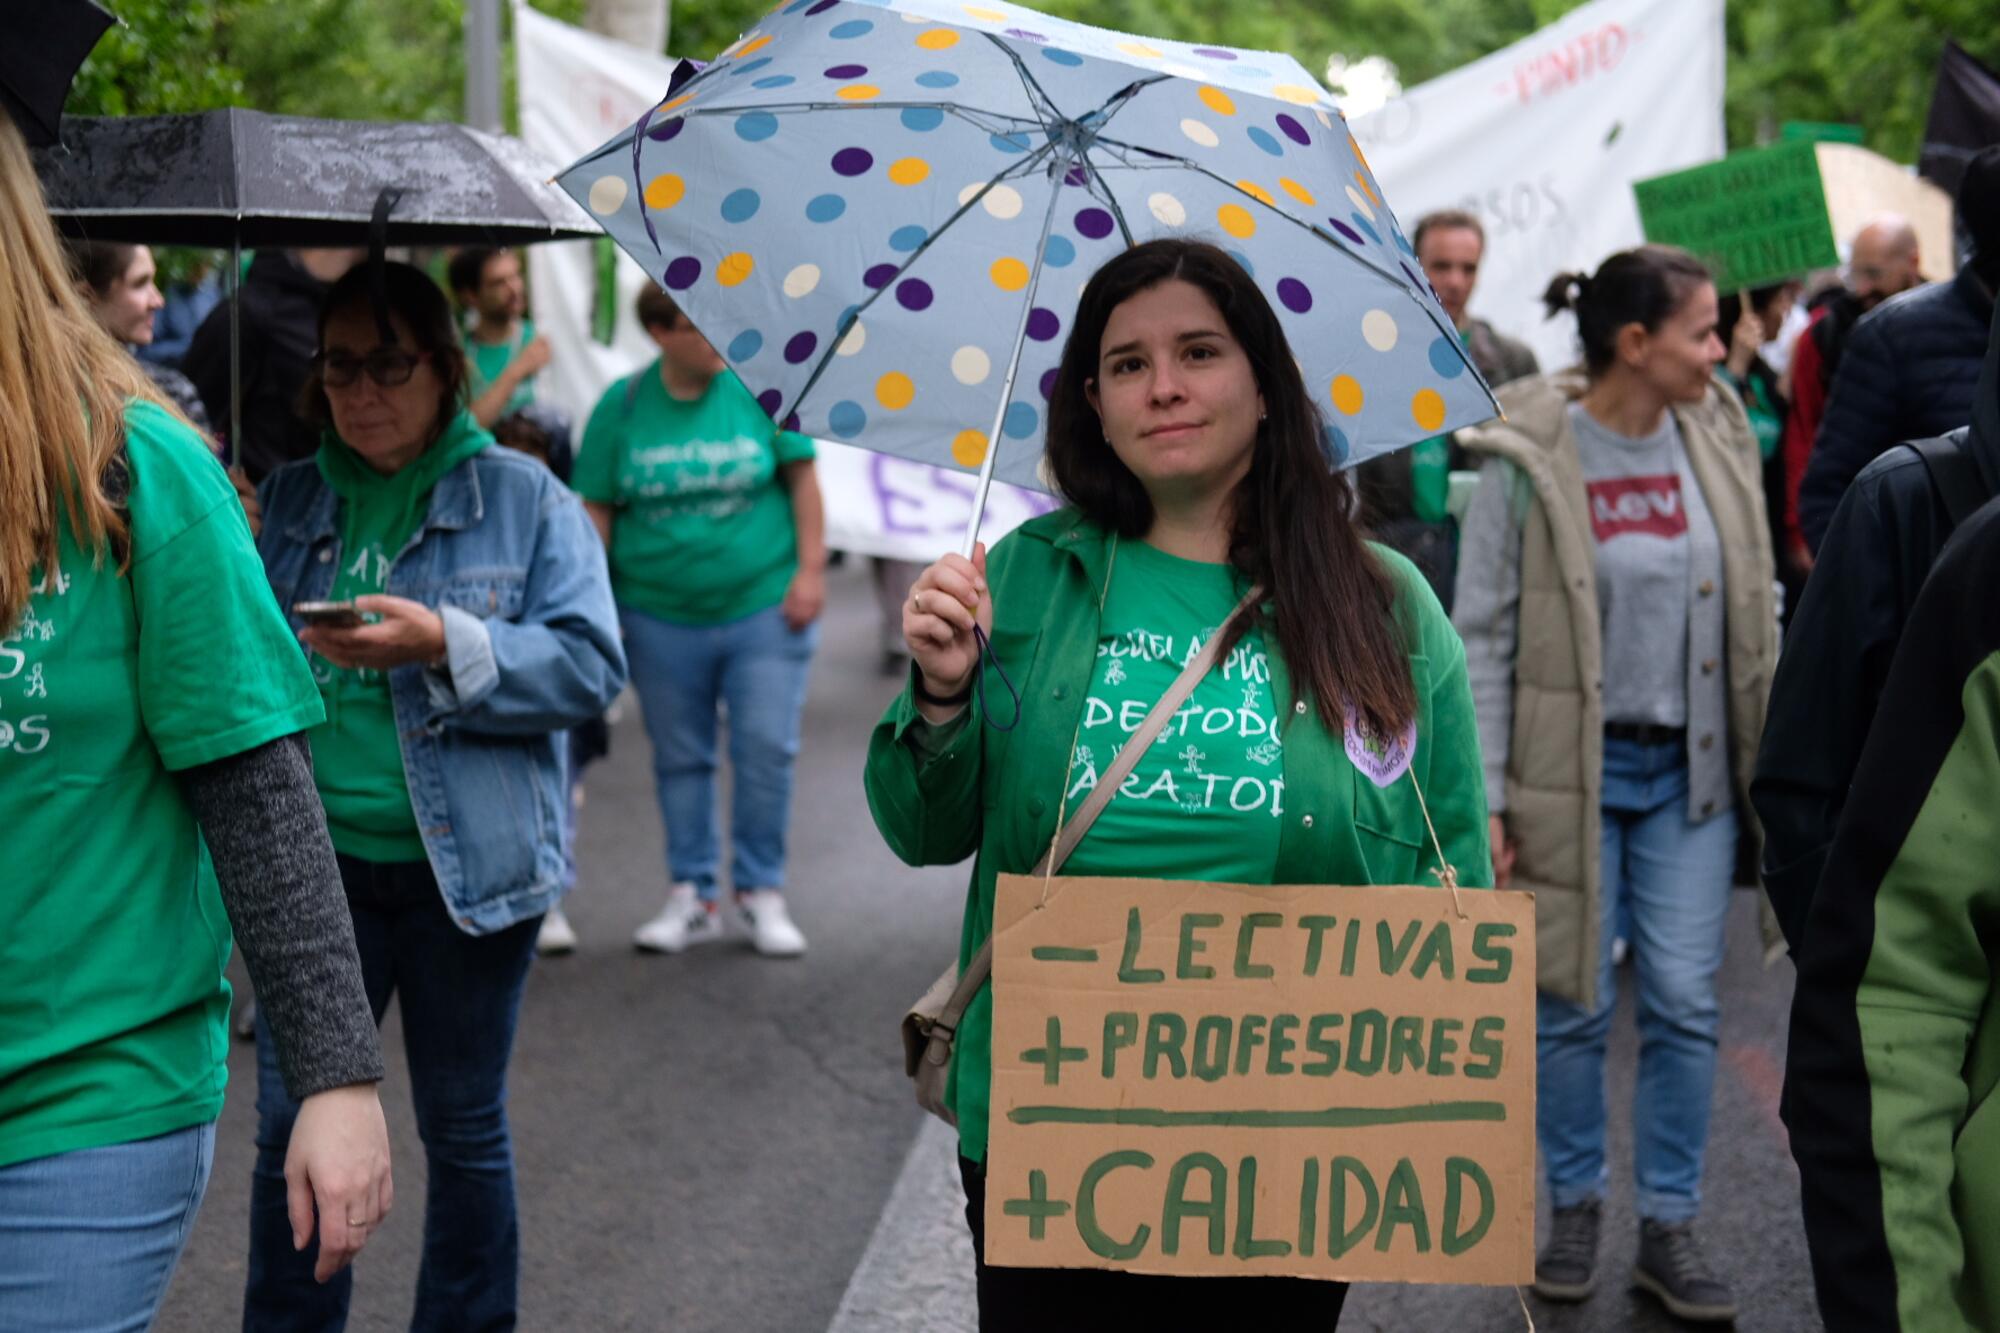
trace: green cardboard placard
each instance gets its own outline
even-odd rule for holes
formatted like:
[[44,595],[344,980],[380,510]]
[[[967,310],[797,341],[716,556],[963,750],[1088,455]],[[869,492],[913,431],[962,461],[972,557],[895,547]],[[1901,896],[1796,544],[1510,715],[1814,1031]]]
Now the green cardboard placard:
[[1797,141],[1736,153],[1715,162],[1635,183],[1633,187],[1648,242],[1678,246],[1699,256],[1714,271],[1718,288],[1725,293],[1772,284],[1838,263],[1838,254],[1814,142]]

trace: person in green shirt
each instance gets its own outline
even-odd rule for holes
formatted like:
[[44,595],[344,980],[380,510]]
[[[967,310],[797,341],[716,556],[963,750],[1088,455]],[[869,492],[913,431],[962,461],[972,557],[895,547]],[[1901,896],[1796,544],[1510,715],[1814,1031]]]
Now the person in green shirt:
[[[876,825],[908,864],[952,864],[974,855],[958,961],[964,969],[991,931],[997,875],[1027,872],[1052,842],[1060,812],[1082,798],[1200,643],[1222,635],[1222,656],[1079,843],[1063,874],[1263,883],[1419,884],[1443,870],[1425,825],[1425,802],[1444,858],[1466,886],[1491,884],[1484,790],[1463,649],[1430,588],[1409,560],[1363,540],[1352,516],[1352,481],[1327,469],[1320,419],[1268,300],[1235,260],[1208,244],[1161,239],[1111,259],[1085,287],[1053,388],[1047,427],[1047,462],[1067,507],[1026,523],[992,551],[944,557],[921,574],[903,611],[913,675],[871,737],[864,783]],[[983,1330],[1234,1327],[1252,1310],[1259,1328],[1333,1328],[1346,1287],[1301,1279],[1171,1278],[1099,1271],[989,1268],[984,1261],[985,1160],[990,1103],[992,1000],[987,986],[970,1003],[957,1030],[947,1100],[957,1119]],[[978,625],[1019,687],[1019,724],[1003,733],[972,707]],[[1004,690],[999,671],[985,667],[986,700]],[[1268,594],[1237,616],[1232,610],[1253,586]]]
[[66,272],[22,135],[0,107],[0,488],[0,827],[11,834],[0,891],[0,1304],[0,1328],[20,1331],[150,1327],[206,1190],[224,1092],[231,988],[223,973],[235,935],[266,1007],[284,1085],[301,1103],[297,1134],[280,1160],[290,1243],[318,1242],[317,1277],[328,1279],[358,1251],[392,1204],[387,1134],[376,1092],[382,1061],[301,733],[320,720],[319,699],[264,580],[241,505],[209,447],[95,319]]
[[470,410],[480,426],[490,430],[504,418],[535,402],[534,377],[548,366],[552,348],[527,316],[526,287],[518,254],[510,249],[466,247],[454,254],[447,271],[452,292],[473,320],[464,340],[468,366]]
[[738,916],[758,953],[795,958],[807,947],[782,894],[792,781],[808,672],[824,597],[824,516],[811,439],[779,428],[666,293],[649,286],[637,300],[638,320],[661,349],[660,359],[610,386],[590,416],[572,478],[608,548],[612,585],[654,758],[657,794],[667,832],[669,888],[664,909],[635,933],[638,948],[671,954],[722,934],[715,784],[718,712],[727,704],[732,770],[732,880]]

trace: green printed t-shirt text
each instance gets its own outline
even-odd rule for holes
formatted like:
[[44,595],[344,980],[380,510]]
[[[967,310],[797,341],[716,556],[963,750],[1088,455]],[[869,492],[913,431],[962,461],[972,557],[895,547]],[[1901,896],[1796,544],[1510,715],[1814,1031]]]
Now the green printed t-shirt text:
[[[1156,739],[1066,862],[1064,875],[1191,879],[1229,883],[1270,883],[1275,872],[1283,810],[1282,749],[1263,638],[1253,629],[1214,665]],[[1117,547],[1103,610],[1096,662],[1066,791],[1066,804],[1073,812],[1202,644],[1222,627],[1247,589],[1231,566],[1182,560],[1141,542],[1124,542]]]
[[[324,702],[326,722],[310,734],[315,774],[336,851],[372,862],[413,862],[427,859],[407,782],[388,675],[373,669],[342,669],[314,653],[310,664]],[[493,443],[468,411],[461,411],[426,453],[393,475],[380,475],[329,430],[316,457],[320,474],[341,499],[339,563],[330,596],[334,601],[386,592],[389,569],[425,513],[431,493],[442,474]]]
[[621,604],[671,622],[702,625],[730,622],[780,604],[796,571],[797,545],[790,494],[776,473],[781,466],[815,457],[811,439],[776,428],[734,373],[716,375],[700,398],[683,403],[667,394],[657,360],[628,379],[612,384],[589,417],[572,483],[583,499],[615,507],[608,561],[615,599]]
[[208,852],[172,774],[235,755],[316,724],[322,711],[303,657],[273,598],[235,491],[203,441],[160,407],[136,401],[126,411],[130,569],[80,547],[59,504],[57,565],[36,572],[37,586],[16,623],[0,628],[0,827],[13,831],[0,897],[0,1167],[53,1154],[144,1139],[212,1121],[222,1106],[230,990],[222,974],[232,940]]
[[[503,343],[485,343],[467,333],[463,341],[470,365],[470,383],[467,398],[476,399],[496,382],[512,362],[537,335],[533,321],[524,319],[514,337]],[[505,417],[535,402],[534,376],[524,378],[503,405],[500,416]]]

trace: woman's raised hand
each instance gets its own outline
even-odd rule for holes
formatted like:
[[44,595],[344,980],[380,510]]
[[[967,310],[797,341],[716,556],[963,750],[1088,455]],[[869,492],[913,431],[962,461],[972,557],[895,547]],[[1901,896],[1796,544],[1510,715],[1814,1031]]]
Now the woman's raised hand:
[[992,622],[992,606],[985,577],[986,549],[983,543],[976,546],[971,560],[957,554],[946,555],[925,569],[914,584],[903,609],[903,631],[927,692],[941,696],[957,695],[968,686],[979,663],[979,648],[973,632],[975,624],[990,633]]

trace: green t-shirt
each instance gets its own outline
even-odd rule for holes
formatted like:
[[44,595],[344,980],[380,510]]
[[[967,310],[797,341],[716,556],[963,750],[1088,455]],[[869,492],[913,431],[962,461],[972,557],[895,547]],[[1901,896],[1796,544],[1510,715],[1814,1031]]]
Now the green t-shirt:
[[[480,341],[467,332],[463,340],[468,359],[469,381],[468,398],[475,400],[498,380],[507,367],[537,335],[533,321],[524,319],[513,338],[503,343],[491,344]],[[503,406],[500,416],[504,417],[535,402],[534,376],[523,380]]]
[[131,562],[124,577],[110,554],[99,562],[78,548],[58,507],[59,566],[43,572],[22,616],[0,636],[0,828],[11,832],[0,897],[0,1166],[64,1152],[137,1140],[208,1122],[219,1114],[223,1096],[230,990],[222,974],[232,940],[208,853],[172,773],[246,751],[319,722],[322,710],[305,663],[269,588],[234,489],[202,440],[160,408],[136,401],[126,413]]
[[[1174,877],[1228,883],[1269,883],[1275,870],[1283,810],[1282,753],[1264,641],[1253,629],[1200,682],[1066,861],[1064,875],[1157,877],[1163,846],[1174,846]],[[1074,810],[1203,643],[1224,624],[1246,589],[1230,566],[1186,561],[1136,540],[1118,544],[1103,610],[1097,656],[1069,780],[1068,807]]]
[[573,487],[586,500],[615,508],[608,562],[616,601],[658,618],[684,624],[719,624],[769,609],[782,601],[798,564],[796,534],[789,492],[776,474],[781,466],[815,457],[812,439],[775,427],[733,372],[718,373],[700,399],[683,403],[666,394],[658,362],[610,386],[591,414],[573,473]]
[[[310,665],[324,703],[326,721],[310,733],[315,774],[336,851],[373,862],[413,862],[427,859],[406,778],[388,675],[373,669],[341,669],[314,653]],[[316,463],[327,483],[341,498],[339,564],[329,597],[335,601],[385,592],[391,567],[423,517],[436,482],[445,472],[493,443],[468,411],[461,411],[437,442],[413,463],[389,477],[375,472],[329,431],[323,438]]]

